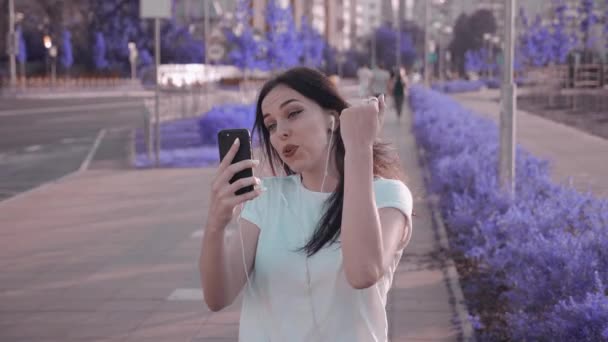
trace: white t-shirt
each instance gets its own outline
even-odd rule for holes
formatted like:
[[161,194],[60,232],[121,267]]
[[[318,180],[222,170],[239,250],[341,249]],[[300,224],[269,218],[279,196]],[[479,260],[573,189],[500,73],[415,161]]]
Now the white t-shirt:
[[245,204],[241,217],[260,227],[254,270],[250,276],[251,288],[245,287],[240,320],[239,341],[245,342],[278,341],[308,342],[312,341],[351,342],[386,342],[388,330],[386,311],[386,299],[393,280],[393,275],[401,257],[403,249],[411,237],[412,196],[407,186],[400,181],[378,178],[374,179],[374,194],[377,208],[388,207],[396,208],[406,215],[409,225],[408,233],[394,257],[390,268],[383,278],[370,288],[359,290],[352,288],[347,281],[344,273],[341,249],[339,243],[324,248],[310,258],[296,250],[304,245],[312,235],[321,216],[324,202],[331,194],[311,191],[302,186],[299,174],[286,177],[271,177],[261,180],[268,190],[257,198]]

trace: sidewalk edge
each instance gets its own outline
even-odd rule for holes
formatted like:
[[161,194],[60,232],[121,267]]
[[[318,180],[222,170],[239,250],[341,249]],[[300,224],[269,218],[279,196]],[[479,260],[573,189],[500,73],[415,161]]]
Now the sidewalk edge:
[[127,160],[129,164],[128,167],[130,169],[134,169],[135,162],[136,158],[136,146],[135,148],[136,140],[136,129],[134,128],[130,130],[129,134],[129,138],[127,150]]
[[[462,341],[469,342],[476,342],[475,332],[469,319],[469,313],[465,304],[466,303],[459,280],[460,278],[452,258],[448,258],[444,262],[444,273],[449,292],[452,296],[454,309],[461,329],[461,335]],[[429,200],[428,202],[432,215],[433,223],[439,235],[439,245],[443,251],[449,251],[449,243],[447,231],[440,213],[439,209],[435,200]],[[426,189],[429,189],[430,180],[430,176],[425,155],[425,151],[422,147],[418,147],[417,152],[418,160],[421,168]]]

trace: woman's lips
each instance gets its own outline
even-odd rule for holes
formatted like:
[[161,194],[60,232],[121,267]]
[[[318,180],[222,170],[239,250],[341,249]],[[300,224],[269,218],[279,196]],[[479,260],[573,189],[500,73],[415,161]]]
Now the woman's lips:
[[288,146],[284,149],[283,154],[284,157],[289,158],[293,156],[296,152],[298,150],[298,146],[295,146],[291,145],[293,146]]

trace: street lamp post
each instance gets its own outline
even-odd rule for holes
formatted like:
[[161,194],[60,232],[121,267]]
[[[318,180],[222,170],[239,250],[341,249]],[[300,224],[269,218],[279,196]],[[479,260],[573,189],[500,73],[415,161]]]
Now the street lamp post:
[[500,140],[499,178],[501,187],[507,191],[512,198],[515,196],[515,134],[517,105],[516,100],[516,85],[514,82],[514,52],[516,0],[505,0],[505,29],[503,75],[503,79],[501,95]]
[[445,38],[446,38],[443,42],[443,47],[440,51],[442,52],[440,57],[442,61],[441,64],[442,68],[440,70],[441,75],[441,79],[444,80],[445,77],[449,68],[448,63],[448,50],[447,52],[448,43],[447,43],[449,38],[452,33],[453,29],[449,26],[445,26],[443,29],[443,33],[445,34]]
[[129,53],[129,59],[131,66],[131,81],[134,82],[136,78],[136,69],[138,54],[137,48],[135,42],[130,42],[128,43]]
[[[491,62],[490,69],[491,67],[492,68],[494,64],[498,65],[497,60],[498,54],[496,50],[499,46],[500,42],[500,38],[498,35],[494,35],[496,36],[493,36],[491,41],[492,45],[490,54],[492,58],[491,57]],[[490,78],[494,77],[494,75],[491,69],[490,72]],[[498,66],[497,69],[497,75],[495,76],[498,76]]]
[[400,4],[400,0],[392,0],[392,6],[394,11],[394,15],[396,35],[396,43],[395,56],[396,60],[395,63],[396,73],[400,72],[401,61],[400,54],[401,46],[400,13],[401,8]]
[[46,56],[46,62],[45,71],[47,78],[50,65],[51,52],[50,50],[52,46],[52,40],[50,36],[49,35],[45,35],[43,38],[43,42],[44,46],[47,51]]
[[55,87],[56,79],[56,72],[57,52],[57,47],[55,46],[51,46],[49,50],[49,54],[51,58],[51,85]]
[[208,111],[211,107],[209,101],[209,86],[210,76],[209,55],[208,50],[209,52],[210,30],[210,13],[211,8],[210,3],[211,0],[204,0],[204,28],[205,50],[204,62],[205,64],[205,78],[204,82],[205,92],[205,105]]
[[7,51],[9,55],[10,81],[11,88],[14,88],[16,85],[16,59],[18,44],[16,37],[15,26],[15,17],[14,0],[9,0],[9,24],[7,44]]
[[489,68],[490,62],[490,44],[492,36],[490,33],[485,33],[483,34],[484,44],[484,48],[486,51],[485,60],[486,68],[485,73],[487,77],[489,77],[489,73],[490,67]]
[[425,12],[424,21],[425,25],[424,26],[424,65],[424,83],[426,86],[430,86],[430,65],[429,60],[430,56],[429,51],[430,39],[429,30],[429,26],[430,10],[428,1],[424,1],[424,14]]

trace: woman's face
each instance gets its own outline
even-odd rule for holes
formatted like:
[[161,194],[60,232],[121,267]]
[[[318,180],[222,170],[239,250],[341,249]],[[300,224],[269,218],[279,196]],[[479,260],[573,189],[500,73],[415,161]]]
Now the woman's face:
[[284,85],[278,85],[269,92],[262,102],[261,107],[264,118],[263,124],[269,131],[271,144],[291,170],[298,173],[316,170],[323,165],[327,153],[329,113],[313,101],[305,97],[296,91]]

